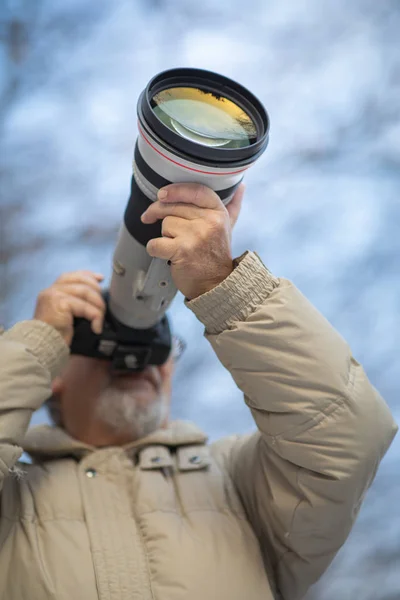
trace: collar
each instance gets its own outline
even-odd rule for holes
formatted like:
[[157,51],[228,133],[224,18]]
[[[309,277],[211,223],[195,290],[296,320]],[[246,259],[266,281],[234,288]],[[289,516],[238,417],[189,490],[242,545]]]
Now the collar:
[[[62,429],[54,426],[42,425],[29,429],[22,444],[24,450],[33,458],[45,457],[58,458],[70,456],[80,459],[89,454],[99,449],[71,437]],[[139,440],[123,446],[124,451],[135,453],[145,447],[153,445],[161,445],[171,447],[178,447],[193,444],[205,444],[208,438],[194,423],[183,421],[172,421],[166,429],[161,429]]]

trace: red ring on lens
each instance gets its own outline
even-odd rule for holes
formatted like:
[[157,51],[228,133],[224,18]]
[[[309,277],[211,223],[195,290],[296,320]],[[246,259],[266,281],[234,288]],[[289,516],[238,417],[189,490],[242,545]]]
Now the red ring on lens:
[[199,173],[204,174],[216,176],[223,176],[239,174],[247,170],[251,165],[248,165],[244,168],[240,170],[231,172],[218,173],[205,171],[186,166],[172,159],[164,154],[155,147],[149,140],[144,133],[139,121],[138,122],[138,128],[143,138],[151,148],[165,159],[173,163],[182,168]]

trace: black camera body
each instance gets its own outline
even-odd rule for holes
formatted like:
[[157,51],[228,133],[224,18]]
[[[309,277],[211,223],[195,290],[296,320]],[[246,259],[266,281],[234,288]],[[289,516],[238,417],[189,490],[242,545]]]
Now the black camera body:
[[170,355],[172,344],[172,338],[168,319],[165,314],[153,327],[145,329],[134,329],[123,324],[114,317],[108,306],[108,292],[104,292],[103,296],[107,305],[102,334],[98,335],[92,331],[90,322],[83,318],[76,318],[74,322],[74,335],[71,346],[71,353],[110,361],[112,370],[117,371],[141,371],[148,365],[161,365],[165,363]]

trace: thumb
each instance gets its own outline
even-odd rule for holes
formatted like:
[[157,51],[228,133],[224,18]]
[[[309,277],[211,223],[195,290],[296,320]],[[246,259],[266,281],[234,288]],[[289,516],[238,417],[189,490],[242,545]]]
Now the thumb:
[[242,182],[239,186],[235,194],[232,199],[226,207],[230,218],[231,225],[232,230],[235,225],[240,213],[243,198],[245,190],[245,186]]

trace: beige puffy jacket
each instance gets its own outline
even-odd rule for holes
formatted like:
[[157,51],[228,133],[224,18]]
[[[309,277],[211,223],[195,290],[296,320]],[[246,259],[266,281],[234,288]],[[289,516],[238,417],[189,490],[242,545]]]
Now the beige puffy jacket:
[[[50,394],[50,383],[64,363],[69,352],[57,331],[38,321],[21,322],[0,337],[0,477],[2,484],[0,531],[0,600],[244,600],[301,599],[310,585],[320,577],[348,535],[363,498],[396,431],[391,414],[355,359],[345,341],[289,281],[274,278],[254,253],[249,253],[223,284],[188,304],[205,326],[207,336],[222,364],[230,371],[254,417],[258,431],[249,437],[234,436],[207,446],[206,436],[193,425],[180,422],[126,447],[92,448],[68,437],[62,430],[45,426],[33,429],[25,436],[32,414]],[[23,446],[33,456],[33,464],[18,465]],[[222,417],[229,421],[229,411]]]

